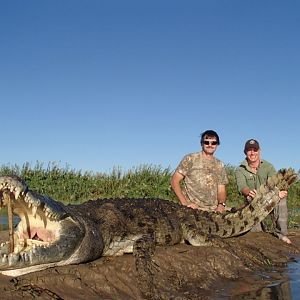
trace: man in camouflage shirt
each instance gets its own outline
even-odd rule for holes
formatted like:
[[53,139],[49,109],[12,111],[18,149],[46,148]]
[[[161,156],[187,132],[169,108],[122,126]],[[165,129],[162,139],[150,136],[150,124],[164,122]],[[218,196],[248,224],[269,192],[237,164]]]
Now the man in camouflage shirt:
[[222,212],[225,210],[226,192],[226,185],[228,182],[226,171],[223,163],[218,159],[213,156],[217,148],[220,143],[218,134],[212,130],[207,130],[201,134],[201,141],[202,151],[186,155],[179,164],[174,173],[171,180],[171,185],[181,204],[195,209],[199,209],[207,211],[215,211]]

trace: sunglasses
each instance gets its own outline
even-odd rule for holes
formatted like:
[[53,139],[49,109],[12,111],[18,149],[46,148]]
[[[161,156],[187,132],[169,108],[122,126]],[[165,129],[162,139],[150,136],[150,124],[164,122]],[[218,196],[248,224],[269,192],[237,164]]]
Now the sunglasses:
[[206,140],[202,142],[206,145],[213,145],[214,146],[218,144],[218,142],[216,141],[210,141]]

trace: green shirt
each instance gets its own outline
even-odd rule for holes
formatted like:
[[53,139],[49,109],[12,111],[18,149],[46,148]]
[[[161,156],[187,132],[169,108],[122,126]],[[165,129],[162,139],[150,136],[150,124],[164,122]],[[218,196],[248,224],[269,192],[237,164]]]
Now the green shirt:
[[243,188],[247,187],[251,190],[255,189],[257,190],[261,185],[266,183],[267,179],[272,176],[276,173],[276,171],[273,165],[267,161],[265,160],[261,160],[260,164],[257,170],[257,171],[256,175],[249,166],[247,160],[245,159],[240,165],[235,172],[235,174],[238,190],[240,193]]

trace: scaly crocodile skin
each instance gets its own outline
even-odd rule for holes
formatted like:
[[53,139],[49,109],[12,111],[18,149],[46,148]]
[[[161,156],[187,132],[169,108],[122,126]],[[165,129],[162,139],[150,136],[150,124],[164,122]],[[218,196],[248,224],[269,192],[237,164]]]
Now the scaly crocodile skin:
[[280,200],[278,194],[279,190],[286,189],[296,180],[296,174],[291,170],[280,172],[271,178],[266,185],[261,187],[252,203],[237,210],[223,214],[205,212],[188,208],[168,201],[157,199],[106,199],[92,200],[79,205],[70,205],[66,206],[48,197],[40,195],[30,190],[20,178],[5,176],[0,177],[0,190],[1,202],[4,206],[10,203],[14,214],[18,215],[21,220],[14,232],[14,253],[9,253],[9,242],[2,244],[0,248],[0,273],[7,275],[15,276],[55,266],[80,263],[94,260],[102,256],[115,255],[120,255],[133,252],[139,262],[152,254],[156,245],[172,245],[185,241],[195,246],[199,246],[208,243],[215,237],[225,238],[237,236],[249,230],[268,215]]

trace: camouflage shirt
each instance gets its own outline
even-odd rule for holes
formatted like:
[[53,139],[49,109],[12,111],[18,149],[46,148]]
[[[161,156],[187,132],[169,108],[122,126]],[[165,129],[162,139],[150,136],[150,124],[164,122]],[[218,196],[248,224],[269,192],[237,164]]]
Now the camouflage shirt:
[[182,160],[175,170],[184,176],[183,183],[183,192],[189,201],[197,204],[201,209],[206,210],[214,210],[217,206],[218,202],[217,197],[218,185],[226,185],[228,182],[226,171],[223,163],[218,159],[214,157],[210,159],[205,158],[201,152],[196,153],[188,154]]

